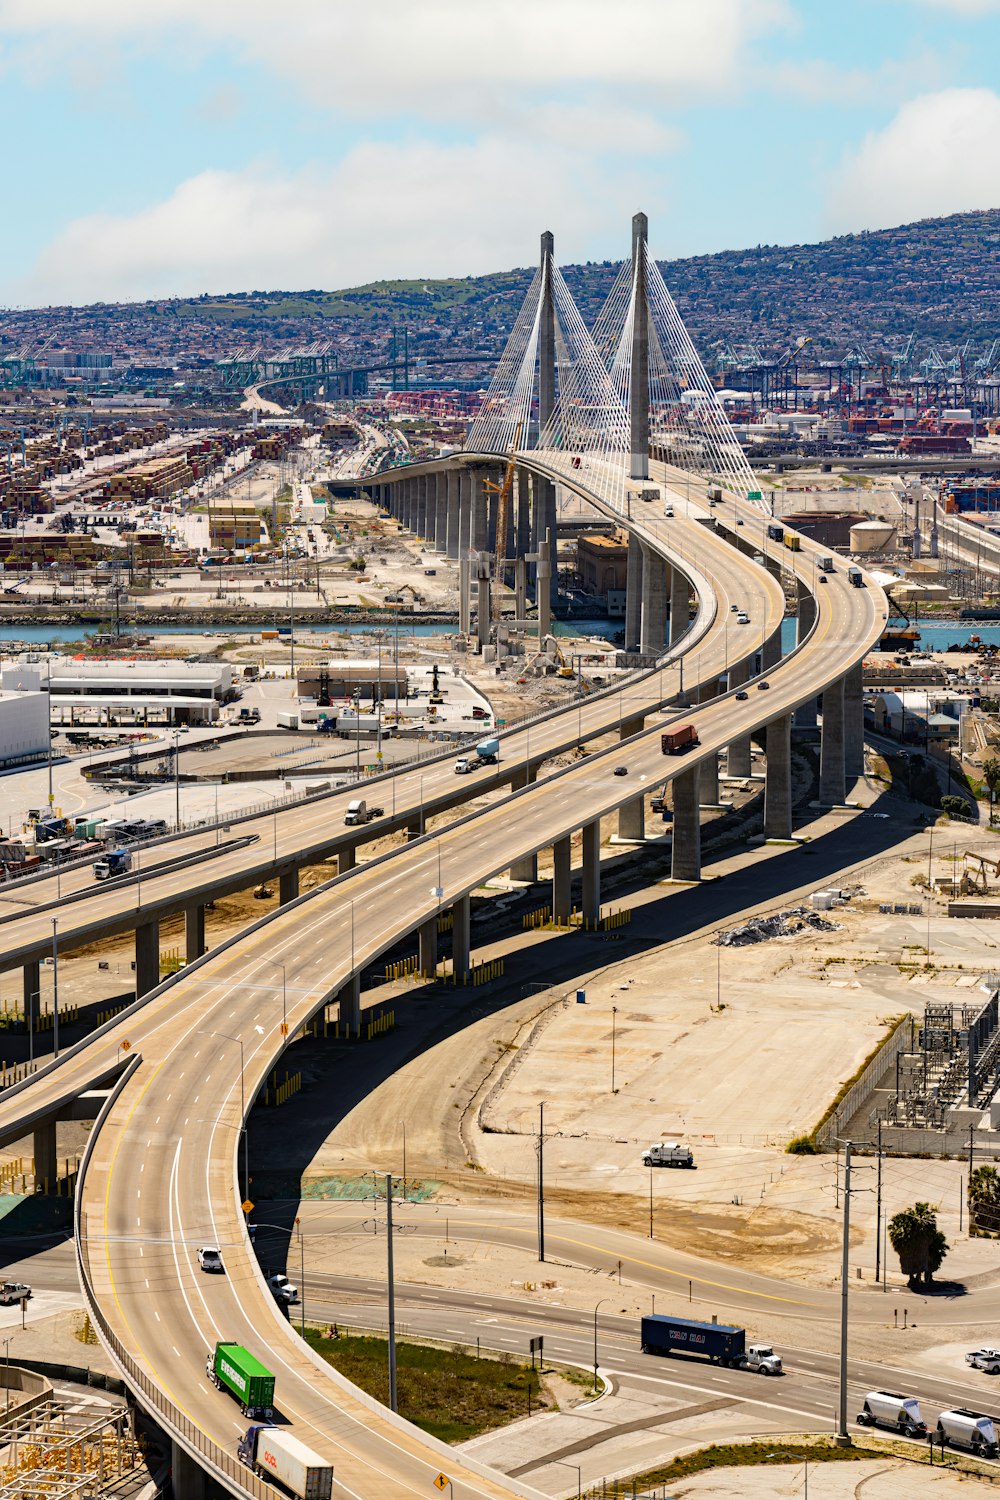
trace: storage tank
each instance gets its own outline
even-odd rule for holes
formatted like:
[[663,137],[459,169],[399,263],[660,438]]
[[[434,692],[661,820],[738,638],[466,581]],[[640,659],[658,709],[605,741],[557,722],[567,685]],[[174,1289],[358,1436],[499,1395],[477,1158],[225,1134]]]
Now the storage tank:
[[852,525],[850,529],[850,551],[861,554],[883,550],[891,544],[896,534],[896,526],[890,521],[868,520]]

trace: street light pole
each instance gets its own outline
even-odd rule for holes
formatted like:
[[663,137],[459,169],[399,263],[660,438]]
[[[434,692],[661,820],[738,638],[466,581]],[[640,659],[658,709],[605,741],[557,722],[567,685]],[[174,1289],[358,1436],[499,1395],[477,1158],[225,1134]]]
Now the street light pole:
[[392,1174],[386,1173],[387,1232],[388,1327],[389,1395],[389,1407],[394,1413],[398,1411],[396,1367],[394,1272],[393,1252],[392,1195]]
[[402,1130],[402,1164],[403,1198],[405,1203],[407,1196],[407,1161],[406,1124],[405,1119],[400,1119],[400,1123]]
[[58,947],[57,918],[52,917],[52,949],[53,971],[53,1048],[54,1058],[59,1057],[58,1008]]
[[599,1300],[594,1309],[594,1333],[593,1356],[593,1374],[594,1390],[596,1393],[598,1382],[598,1313],[600,1306],[610,1299],[606,1297]]
[[843,1238],[841,1276],[841,1308],[838,1429],[836,1436],[839,1443],[849,1443],[847,1423],[847,1381],[848,1325],[849,1251],[851,1180],[851,1156],[852,1142],[845,1141]]
[[615,1078],[616,1068],[616,1025],[617,1007],[612,1005],[612,1037],[611,1060],[611,1091],[613,1095],[616,1093]]

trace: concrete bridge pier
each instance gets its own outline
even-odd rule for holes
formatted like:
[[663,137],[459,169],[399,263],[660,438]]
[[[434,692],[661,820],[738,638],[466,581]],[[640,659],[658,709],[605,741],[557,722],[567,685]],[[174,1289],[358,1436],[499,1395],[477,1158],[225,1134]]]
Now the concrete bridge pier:
[[792,835],[791,733],[791,715],[786,714],[766,725],[765,747],[766,761],[764,830],[767,838],[790,839]]
[[453,923],[452,938],[453,970],[457,982],[462,983],[470,968],[471,939],[470,898],[467,893],[453,903]]
[[539,643],[550,633],[551,621],[551,589],[555,535],[553,529],[539,545],[536,567],[536,596],[539,639]]
[[463,546],[459,562],[459,633],[467,638],[471,634],[472,598],[472,573],[474,564],[468,548]]
[[553,865],[552,900],[552,913],[553,921],[561,925],[568,925],[571,911],[571,841],[569,836],[563,836],[552,845]]
[[[717,806],[719,802],[719,758],[717,753],[704,759],[699,763],[700,775],[699,793],[701,804],[705,806]],[[702,684],[698,691],[698,703],[708,703],[719,695],[720,683],[718,679],[712,679]]]
[[780,662],[782,652],[781,647],[781,632],[780,627],[763,641],[762,654],[762,666],[765,674]]
[[418,929],[419,963],[419,972],[426,978],[433,978],[436,972],[438,960],[438,919],[436,914],[423,922]]
[[671,571],[669,615],[669,642],[672,647],[686,631],[690,622],[690,584],[688,578],[675,566]]
[[582,910],[585,924],[590,927],[595,927],[600,920],[601,908],[600,829],[600,820],[596,819],[582,827]]
[[864,754],[864,729],[863,674],[862,665],[860,662],[844,676],[844,723],[845,771],[849,784],[864,774],[865,769]]
[[[535,510],[539,544],[534,550],[540,550],[541,542],[546,541],[549,547],[548,607],[550,611],[556,605],[558,592],[556,487],[552,481],[535,476],[536,501]],[[536,590],[536,601],[540,603],[541,572],[539,567]]]
[[346,1025],[348,1037],[358,1037],[360,1033],[361,1012],[360,993],[360,973],[356,973],[342,987],[338,995],[339,1020]]
[[447,512],[445,495],[446,477],[444,473],[435,473],[428,478],[432,503],[433,527],[432,533],[435,551],[444,553],[446,549]]
[[662,651],[666,640],[668,597],[668,567],[662,558],[649,547],[642,546],[642,590],[640,648],[644,655],[659,655]]
[[299,873],[298,868],[281,872],[279,876],[279,905],[283,906],[296,899],[299,893]]
[[460,544],[460,474],[456,469],[451,468],[446,471],[444,478],[446,488],[445,501],[446,520],[445,525],[445,549],[449,559],[458,559]]
[[473,550],[482,552],[488,550],[488,530],[487,495],[484,486],[485,469],[481,464],[471,468],[471,501],[470,546]]
[[[797,588],[796,644],[801,645],[814,625],[816,617],[816,602],[814,596],[799,579]],[[817,700],[812,698],[795,710],[793,722],[796,729],[805,730],[815,730],[817,726]]]
[[642,545],[636,536],[630,531],[628,541],[626,583],[626,607],[624,637],[626,652],[639,650],[641,637],[643,569],[644,558]]
[[489,553],[480,553],[477,574],[477,636],[481,651],[489,644],[491,617],[491,591],[490,566],[491,558]]
[[831,805],[842,805],[846,797],[845,772],[844,699],[844,680],[843,677],[824,691],[822,698],[822,714],[820,760],[819,799],[821,803]]
[[673,782],[673,822],[671,876],[673,880],[697,882],[701,879],[700,809],[700,765],[695,765],[675,778]]
[[[512,880],[534,883],[538,881],[538,870],[537,853],[532,853],[515,862],[510,868],[509,874]],[[537,766],[530,766],[514,774],[511,783],[512,792],[533,784],[537,778]]]
[[[640,795],[621,806],[618,811],[618,838],[642,843],[645,838],[645,797]],[[642,714],[620,722],[619,739],[623,741],[642,731],[645,726],[645,718]]]
[[172,1493],[178,1497],[183,1496],[185,1500],[207,1500],[207,1477],[205,1472],[180,1444],[171,1440],[171,1469]]
[[459,515],[459,558],[465,557],[472,546],[472,510],[473,476],[471,470],[463,468],[458,471]]
[[[744,735],[730,742],[727,755],[727,773],[730,777],[747,778],[752,774],[751,735]],[[750,664],[746,659],[735,664],[730,668],[728,685],[731,690],[741,687],[749,678]]]
[[405,527],[412,532],[415,530],[415,498],[416,484],[414,479],[406,479],[401,482],[401,518]]
[[344,874],[355,868],[357,860],[357,850],[355,845],[339,850],[337,857],[337,871],[338,875]]
[[51,1194],[55,1192],[58,1175],[57,1144],[57,1121],[52,1117],[37,1124],[33,1131],[34,1174],[36,1182],[42,1184],[45,1192]]
[[528,471],[524,467],[517,469],[516,484],[516,517],[514,555],[518,558],[525,558],[531,550],[530,478]]
[[191,964],[206,952],[205,908],[203,904],[198,904],[185,909],[185,958],[187,964]]
[[23,1008],[26,1022],[33,1033],[37,1032],[37,1027],[40,1005],[40,962],[36,960],[26,963],[23,967]]
[[159,922],[155,917],[138,925],[135,930],[135,964],[136,998],[139,999],[158,985],[160,980]]
[[527,615],[527,583],[526,570],[528,565],[524,556],[517,556],[514,561],[515,615],[518,621],[524,620]]

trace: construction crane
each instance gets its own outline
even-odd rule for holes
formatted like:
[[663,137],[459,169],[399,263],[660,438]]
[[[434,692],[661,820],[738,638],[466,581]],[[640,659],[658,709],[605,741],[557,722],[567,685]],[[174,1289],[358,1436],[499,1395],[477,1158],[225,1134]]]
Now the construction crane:
[[503,478],[499,485],[487,480],[483,483],[485,489],[500,496],[497,509],[492,616],[499,623],[501,616],[501,599],[507,563],[507,541],[512,511],[513,486],[516,469],[516,456],[522,424],[518,423],[515,430]]

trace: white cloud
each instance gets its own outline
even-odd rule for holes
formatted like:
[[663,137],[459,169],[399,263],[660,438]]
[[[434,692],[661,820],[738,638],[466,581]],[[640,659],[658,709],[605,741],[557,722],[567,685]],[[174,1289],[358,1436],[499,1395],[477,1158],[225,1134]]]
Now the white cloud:
[[1000,206],[1000,95],[989,89],[955,88],[922,95],[905,103],[885,128],[868,134],[857,149],[844,160],[830,187],[827,216],[829,227],[836,232],[888,226],[926,217]]
[[975,16],[1000,11],[1000,0],[910,0],[910,3],[916,3],[928,8],[933,8],[947,10],[962,15]]
[[627,253],[630,216],[641,205],[662,222],[663,204],[632,171],[554,148],[536,155],[528,172],[520,149],[498,136],[467,146],[365,144],[353,150],[334,169],[315,167],[287,176],[261,164],[241,172],[205,171],[182,183],[168,198],[131,215],[92,214],[73,221],[44,249],[28,279],[14,290],[17,303],[113,300],[257,288],[344,287],[379,278],[476,274],[534,260],[540,231],[552,227],[561,259],[586,258],[595,240],[616,224],[621,254]]
[[671,94],[723,87],[737,80],[749,45],[764,32],[792,22],[789,0],[523,0],[420,0],[383,0],[367,5],[345,0],[241,0],[85,0],[0,0],[0,35],[24,43],[46,35],[57,45],[105,49],[112,40],[161,45],[164,38],[183,43],[186,56],[199,49],[220,48],[232,57],[264,66],[293,82],[318,103],[376,106],[382,114],[405,111],[433,117],[462,116],[472,127],[485,118],[489,103],[508,98],[510,90],[547,97],[571,86],[592,85]]

